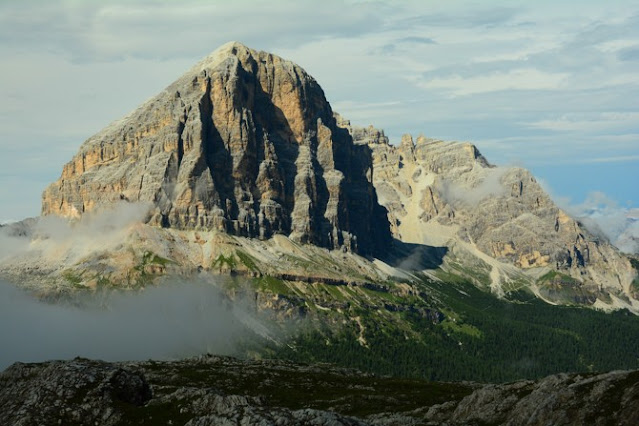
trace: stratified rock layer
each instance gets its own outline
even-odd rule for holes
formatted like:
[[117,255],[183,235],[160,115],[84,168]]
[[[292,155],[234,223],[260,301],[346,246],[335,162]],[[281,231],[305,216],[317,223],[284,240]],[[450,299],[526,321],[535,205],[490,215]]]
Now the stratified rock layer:
[[118,200],[152,202],[155,206],[149,223],[167,227],[218,230],[236,235],[266,239],[275,234],[289,235],[293,240],[331,248],[343,247],[362,253],[378,253],[390,243],[388,223],[370,182],[371,166],[370,148],[353,144],[348,132],[336,125],[330,106],[317,82],[298,66],[271,54],[252,50],[238,43],[229,43],[211,54],[157,96],[123,119],[112,124],[85,142],[76,156],[64,168],[61,178],[46,189],[43,195],[42,213],[73,217]]

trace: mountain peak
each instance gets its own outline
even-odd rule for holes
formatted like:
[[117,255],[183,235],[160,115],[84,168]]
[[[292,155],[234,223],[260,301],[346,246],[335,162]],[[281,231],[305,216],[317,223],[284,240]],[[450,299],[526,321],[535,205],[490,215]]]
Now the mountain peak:
[[274,68],[285,69],[294,74],[298,74],[300,78],[306,79],[314,81],[312,77],[305,72],[299,65],[268,52],[253,49],[237,41],[230,41],[216,49],[196,64],[186,75],[214,69],[227,64],[229,60],[240,63],[245,71],[252,73],[259,71],[259,67],[255,67],[257,61]]
[[332,248],[340,247],[362,253],[374,253],[390,242],[389,224],[383,209],[377,202],[374,189],[368,178],[372,166],[368,147],[354,145],[349,133],[336,125],[331,108],[317,82],[300,67],[271,54],[250,49],[237,41],[222,46],[193,67],[161,93],[123,119],[112,124],[86,141],[76,156],[64,168],[60,179],[44,191],[42,214],[77,216],[115,201],[151,202],[154,206],[150,223],[166,227],[215,230],[241,236],[268,238],[275,234],[284,234],[296,241]]
[[242,43],[237,41],[230,41],[217,48],[195,65],[194,69],[204,69],[216,66],[231,57],[245,57],[249,56],[258,57],[259,52],[250,48]]

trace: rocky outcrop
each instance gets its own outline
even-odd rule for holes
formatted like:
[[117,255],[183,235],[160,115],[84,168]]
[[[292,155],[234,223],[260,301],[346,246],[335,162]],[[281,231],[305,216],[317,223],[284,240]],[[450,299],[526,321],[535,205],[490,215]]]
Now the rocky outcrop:
[[535,382],[519,382],[503,385],[485,385],[456,404],[445,404],[431,408],[428,412],[429,420],[441,421],[450,424],[554,425],[559,424],[571,425],[600,424],[633,425],[639,422],[639,372],[626,372],[618,371],[589,377],[571,374],[562,374],[545,378]]
[[284,425],[365,425],[484,424],[533,425],[564,424],[568,425],[597,424],[635,425],[639,420],[639,372],[622,371],[588,376],[562,374],[535,381],[524,381],[500,385],[484,385],[469,383],[441,383],[373,376],[325,365],[303,365],[274,361],[241,361],[231,358],[204,356],[199,358],[170,362],[147,361],[143,362],[111,363],[81,359],[33,364],[15,364],[0,374],[0,416],[7,425],[48,425],[67,424],[90,425],[150,424],[211,425],[241,424]]
[[72,160],[64,167],[61,178],[46,189],[43,195],[42,214],[75,217],[118,200],[151,202],[154,206],[149,222],[163,227],[216,230],[236,235],[265,239],[275,234],[290,235],[292,240],[332,248],[342,247],[364,254],[380,252],[390,241],[387,219],[376,199],[375,190],[369,181],[371,174],[371,151],[366,145],[354,145],[348,132],[338,126],[322,90],[315,80],[300,67],[271,54],[252,50],[238,43],[229,43],[215,51],[162,92],[125,118],[112,124],[86,141]]
[[139,370],[105,363],[93,363],[78,359],[70,362],[53,362],[42,365],[15,364],[0,375],[0,412],[3,423],[16,426],[37,424],[46,425],[62,424],[91,425],[95,424],[112,425],[121,424],[126,418],[126,412],[115,407],[141,407],[148,403],[153,395],[147,380]]

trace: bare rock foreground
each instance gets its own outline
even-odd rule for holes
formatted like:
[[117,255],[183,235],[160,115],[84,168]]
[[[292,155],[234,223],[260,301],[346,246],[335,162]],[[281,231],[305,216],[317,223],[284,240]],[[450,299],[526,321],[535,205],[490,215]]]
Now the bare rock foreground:
[[425,425],[435,424],[582,425],[635,425],[639,420],[639,372],[622,371],[596,375],[561,374],[536,381],[525,381],[499,385],[484,385],[473,383],[442,383],[379,377],[323,365],[312,366],[272,361],[242,361],[231,358],[205,356],[195,359],[171,362],[109,363],[78,358],[70,361],[55,361],[38,364],[15,364],[0,374],[0,417],[6,425],[122,425],[135,424],[207,426],[232,425]]

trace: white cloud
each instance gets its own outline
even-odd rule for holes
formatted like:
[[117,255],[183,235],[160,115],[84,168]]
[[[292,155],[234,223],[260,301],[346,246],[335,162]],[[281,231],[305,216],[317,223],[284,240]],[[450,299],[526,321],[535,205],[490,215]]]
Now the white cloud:
[[499,91],[518,90],[546,90],[559,88],[564,80],[570,75],[566,73],[550,73],[528,68],[530,69],[516,69],[505,72],[496,72],[486,75],[481,75],[465,78],[458,75],[454,75],[449,77],[437,78],[424,82],[418,82],[418,86],[425,89],[442,89],[450,93],[454,96],[466,96],[475,94]]
[[489,197],[499,197],[508,193],[508,188],[502,184],[502,178],[508,173],[510,169],[505,167],[498,167],[485,170],[485,174],[484,178],[473,186],[458,185],[453,182],[445,180],[438,183],[438,192],[451,204],[466,204],[472,206],[476,206],[483,200]]
[[104,206],[98,211],[84,214],[80,219],[76,221],[56,216],[45,216],[27,225],[25,235],[15,235],[12,229],[0,229],[0,261],[9,262],[17,256],[32,257],[51,264],[73,264],[93,253],[99,253],[116,247],[124,241],[134,226],[144,222],[151,206],[145,203],[129,203],[122,202]]
[[579,162],[586,164],[591,163],[589,164],[596,163],[611,163],[628,162],[632,162],[639,161],[639,155],[630,155],[628,156],[621,156],[607,157],[591,158],[583,159]]
[[616,201],[601,191],[593,191],[581,204],[571,204],[568,199],[561,198],[556,201],[568,213],[582,221],[589,231],[600,237],[604,237],[621,250],[627,253],[639,253],[639,223],[634,218],[635,211],[619,205]]
[[620,126],[625,127],[631,127],[636,126],[639,121],[639,112],[603,112],[601,113],[582,115],[565,115],[557,119],[545,120],[536,121],[528,124],[529,127],[558,131],[573,131],[588,132],[619,128]]
[[599,43],[593,47],[603,52],[614,52],[630,47],[639,47],[639,39],[614,39],[616,40],[611,40]]

